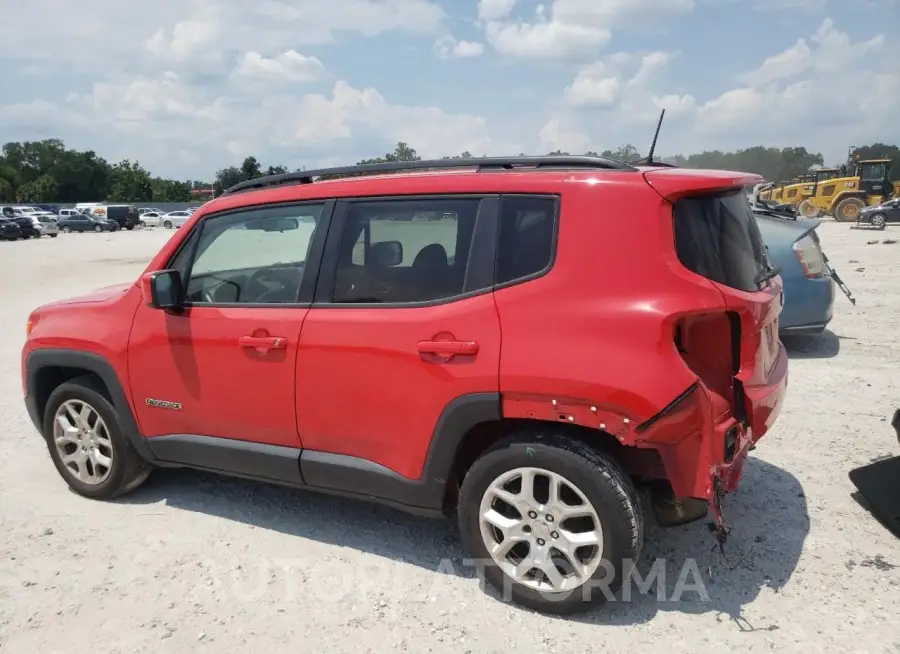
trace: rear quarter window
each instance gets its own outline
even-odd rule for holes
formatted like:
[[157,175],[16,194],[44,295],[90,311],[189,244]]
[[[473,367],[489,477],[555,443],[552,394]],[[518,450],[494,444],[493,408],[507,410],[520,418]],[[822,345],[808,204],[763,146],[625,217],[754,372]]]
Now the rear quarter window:
[[758,277],[769,268],[769,264],[760,230],[746,197],[740,189],[731,192],[684,198],[675,203],[673,213],[676,251],[679,259],[686,268],[710,280],[742,291],[753,292],[759,290]]

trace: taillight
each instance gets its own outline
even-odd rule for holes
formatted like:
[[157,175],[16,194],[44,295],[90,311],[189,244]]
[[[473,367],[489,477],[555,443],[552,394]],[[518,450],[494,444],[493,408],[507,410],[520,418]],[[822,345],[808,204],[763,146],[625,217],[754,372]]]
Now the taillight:
[[816,240],[812,237],[807,235],[797,241],[793,244],[792,248],[802,267],[807,278],[819,278],[825,276],[825,263],[822,252]]

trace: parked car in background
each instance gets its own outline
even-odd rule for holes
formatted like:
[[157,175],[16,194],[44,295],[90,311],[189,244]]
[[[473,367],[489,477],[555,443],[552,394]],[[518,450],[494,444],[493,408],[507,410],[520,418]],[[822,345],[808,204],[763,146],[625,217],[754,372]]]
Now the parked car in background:
[[36,208],[54,215],[58,215],[59,207],[52,205],[42,204],[40,205],[36,205]]
[[13,219],[19,227],[22,238],[39,238],[42,234],[39,227],[36,224],[36,220],[34,217],[22,215],[17,215]]
[[139,222],[142,226],[149,227],[155,227],[161,225],[161,219],[165,212],[153,210],[151,210],[144,213],[139,216]]
[[113,221],[109,221],[104,218],[100,218],[85,214],[77,214],[75,215],[61,217],[58,222],[60,230],[65,233],[74,232],[86,232],[90,231],[97,232],[110,232],[118,230],[118,224]]
[[9,241],[18,240],[21,236],[21,231],[17,223],[12,219],[0,216],[0,240]]
[[779,320],[779,334],[783,336],[796,335],[812,335],[822,333],[832,318],[835,295],[835,285],[827,266],[825,257],[815,230],[821,224],[821,220],[790,217],[786,214],[755,208],[754,213],[771,262],[779,268],[784,286],[784,304]]
[[50,236],[52,238],[56,238],[59,234],[60,230],[58,225],[57,218],[51,214],[42,214],[33,219],[33,220],[37,221],[36,224],[42,235]]
[[155,208],[144,207],[142,208],[138,208],[138,216],[142,216],[147,213],[155,213],[160,215],[166,212],[161,209]]
[[72,209],[64,208],[65,209],[60,209],[57,215],[57,219],[65,218],[73,216],[82,215],[82,212],[76,209]]
[[191,212],[184,210],[175,211],[162,215],[160,219],[164,228],[168,229],[177,228],[185,224],[185,222],[192,216]]
[[892,198],[877,205],[866,207],[860,211],[857,222],[857,224],[864,225],[869,225],[879,229],[883,229],[890,223],[900,223],[900,198]]
[[139,217],[137,207],[133,205],[125,204],[105,204],[93,207],[92,212],[93,216],[107,219],[118,223],[119,227],[127,230],[131,230],[139,224]]

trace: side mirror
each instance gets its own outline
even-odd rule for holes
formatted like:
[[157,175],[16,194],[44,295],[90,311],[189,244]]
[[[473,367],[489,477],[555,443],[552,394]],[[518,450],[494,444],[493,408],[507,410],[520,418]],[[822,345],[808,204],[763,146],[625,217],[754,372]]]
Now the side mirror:
[[182,308],[185,300],[185,294],[182,280],[180,274],[177,270],[163,270],[147,273],[141,279],[141,288],[143,300],[147,306],[156,309],[170,310]]
[[399,265],[403,260],[403,250],[402,243],[398,241],[383,241],[371,245],[368,255],[368,264],[383,267],[390,267]]

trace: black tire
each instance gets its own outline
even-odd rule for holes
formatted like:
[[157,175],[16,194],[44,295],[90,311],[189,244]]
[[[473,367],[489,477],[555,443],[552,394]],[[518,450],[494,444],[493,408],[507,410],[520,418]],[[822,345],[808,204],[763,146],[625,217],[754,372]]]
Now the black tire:
[[129,223],[125,227],[127,231],[131,231],[134,229],[134,225]]
[[[469,555],[475,560],[484,562],[484,577],[504,598],[541,613],[564,615],[584,611],[604,601],[619,589],[637,558],[643,545],[644,517],[635,487],[621,467],[613,458],[560,433],[531,430],[499,442],[480,457],[467,472],[460,491],[458,506],[458,518],[462,541]],[[590,579],[590,583],[556,595],[535,589],[515,581],[501,570],[490,556],[480,529],[480,507],[483,496],[493,481],[502,474],[520,467],[540,468],[560,475],[577,486],[598,514],[603,534],[601,558],[603,562]]]
[[59,235],[57,234],[50,234],[49,236],[52,238],[55,238]]
[[163,227],[166,229],[170,229],[174,226],[173,225],[171,221],[166,221],[163,223]]
[[[78,494],[92,499],[109,500],[136,489],[144,482],[152,471],[152,466],[142,459],[122,432],[115,409],[103,394],[104,388],[92,377],[86,376],[73,379],[58,386],[51,394],[44,413],[43,434],[57,471],[70,488]],[[96,410],[105,423],[112,447],[112,464],[105,480],[95,486],[78,480],[62,462],[53,438],[55,413],[63,403],[73,399],[84,402]]]
[[870,219],[870,223],[875,227],[879,229],[884,229],[886,226],[886,214],[878,212],[872,215]]
[[858,220],[859,212],[866,206],[864,201],[856,196],[842,199],[835,207],[834,216],[835,220],[841,222],[850,222]]
[[99,233],[103,231],[103,227],[101,225],[97,225],[94,227],[94,231]]

